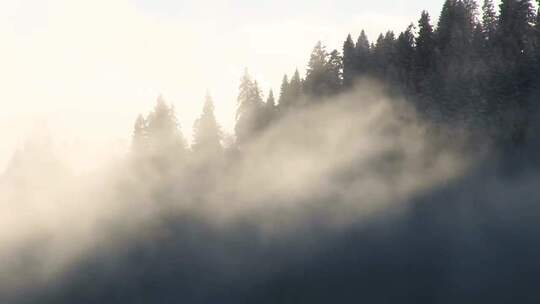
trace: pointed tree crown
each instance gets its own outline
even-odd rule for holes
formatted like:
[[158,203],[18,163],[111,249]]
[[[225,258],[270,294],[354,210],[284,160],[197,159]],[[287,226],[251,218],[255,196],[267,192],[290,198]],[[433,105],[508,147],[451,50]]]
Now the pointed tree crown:
[[273,91],[274,90],[270,89],[266,103],[266,104],[268,107],[272,107],[272,108],[276,106],[275,100],[274,96]]
[[214,153],[221,150],[221,131],[214,114],[214,104],[210,94],[207,94],[200,118],[195,121],[193,131],[194,136],[193,139],[192,150],[196,152],[205,153]]

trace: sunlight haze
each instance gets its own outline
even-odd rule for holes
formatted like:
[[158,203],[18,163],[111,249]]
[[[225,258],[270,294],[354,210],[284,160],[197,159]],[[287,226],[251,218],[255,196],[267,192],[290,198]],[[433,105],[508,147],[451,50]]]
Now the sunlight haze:
[[0,168],[4,167],[14,151],[36,130],[46,126],[54,136],[56,145],[79,156],[71,161],[88,165],[112,151],[123,152],[129,144],[129,134],[137,114],[150,110],[159,94],[175,106],[184,133],[188,139],[194,119],[199,115],[206,91],[210,92],[215,100],[217,117],[226,133],[232,133],[238,81],[246,66],[258,81],[266,95],[271,87],[277,95],[284,71],[291,75],[296,67],[304,71],[310,50],[320,39],[329,49],[340,48],[349,31],[355,38],[363,28],[373,41],[380,32],[388,30],[402,31],[410,22],[416,22],[422,9],[427,9],[436,17],[442,2],[424,0],[375,2],[369,1],[250,1],[96,0],[92,1],[68,0],[1,0],[0,5],[0,43],[2,55],[0,59],[1,102],[0,125],[6,131],[0,149]]

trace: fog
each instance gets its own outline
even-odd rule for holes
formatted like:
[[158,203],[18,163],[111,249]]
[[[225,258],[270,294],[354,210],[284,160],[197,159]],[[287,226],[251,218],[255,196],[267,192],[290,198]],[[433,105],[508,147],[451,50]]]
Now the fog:
[[247,65],[256,73],[255,77],[264,90],[278,89],[283,73],[293,73],[295,68],[304,69],[306,56],[316,40],[325,40],[332,48],[341,48],[342,36],[349,31],[357,34],[364,27],[374,39],[378,33],[389,28],[402,30],[424,7],[436,12],[443,1],[408,1],[397,4],[378,3],[365,10],[344,0],[339,5],[356,8],[347,12],[350,18],[345,18],[337,11],[329,17],[329,3],[293,3],[275,2],[257,5],[243,1],[201,1],[97,0],[93,1],[55,0],[2,0],[0,4],[0,47],[2,51],[0,77],[3,88],[0,92],[0,128],[11,130],[3,133],[0,145],[0,168],[4,168],[16,146],[31,133],[34,124],[45,121],[55,135],[55,144],[70,150],[86,161],[88,169],[94,169],[110,146],[123,153],[129,145],[127,135],[137,113],[151,107],[156,96],[161,93],[177,107],[186,136],[190,137],[190,128],[199,111],[198,102],[209,89],[215,98],[217,117],[223,128],[229,132],[233,129],[237,81]]
[[[63,155],[52,150],[54,134],[34,134],[16,155],[1,180],[0,262],[0,293],[3,303],[74,303],[98,303],[180,301],[185,303],[234,302],[249,296],[258,299],[258,293],[269,301],[285,296],[274,290],[280,279],[294,281],[296,267],[324,267],[325,263],[337,263],[336,270],[347,265],[350,252],[341,252],[340,241],[348,235],[359,242],[347,245],[363,248],[357,262],[370,264],[376,260],[398,263],[387,250],[394,250],[404,258],[428,254],[407,243],[408,235],[398,241],[404,248],[386,248],[373,259],[367,244],[401,233],[394,222],[407,217],[421,197],[429,201],[429,209],[448,208],[448,201],[431,199],[441,191],[447,191],[458,200],[472,199],[492,204],[494,208],[505,208],[502,202],[516,184],[472,178],[480,186],[473,192],[451,189],[470,186],[460,181],[475,172],[475,164],[486,157],[489,145],[475,140],[475,147],[457,130],[449,131],[422,120],[405,100],[388,96],[383,85],[366,80],[356,90],[286,114],[256,138],[238,150],[229,148],[224,155],[187,153],[165,168],[144,163],[128,153],[121,158],[115,157],[99,168],[82,175],[64,162]],[[480,219],[460,217],[456,221],[467,221],[468,225],[481,225]],[[363,240],[363,229],[375,229],[369,240]],[[335,250],[336,255],[328,261],[325,255]],[[459,214],[441,218],[444,222]],[[527,188],[528,181],[515,189]],[[375,227],[389,225],[381,232]],[[462,250],[449,244],[447,249]],[[316,276],[309,279],[319,285]],[[417,233],[434,233],[428,230]]]
[[[538,303],[539,254],[540,110],[540,18],[532,1],[445,1],[439,18],[434,15],[443,1],[395,1],[391,3],[341,0],[334,3],[217,1],[185,2],[133,0],[30,0],[0,1],[0,89],[2,139],[0,143],[0,303],[16,304],[171,303]],[[310,60],[295,69],[311,48]]]

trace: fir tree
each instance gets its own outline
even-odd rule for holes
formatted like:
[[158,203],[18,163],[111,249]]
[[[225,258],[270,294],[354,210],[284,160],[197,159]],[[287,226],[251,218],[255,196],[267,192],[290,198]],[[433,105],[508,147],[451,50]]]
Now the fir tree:
[[290,82],[288,90],[288,97],[290,100],[290,104],[294,106],[298,106],[303,104],[304,84],[304,83],[300,76],[298,69],[296,69]]
[[261,128],[261,123],[260,118],[263,105],[261,94],[257,82],[252,80],[246,68],[246,70],[241,80],[239,88],[239,93],[237,101],[238,105],[236,117],[237,123],[236,121],[235,131],[237,139],[237,144],[242,145],[248,142]]
[[148,142],[147,125],[146,121],[143,116],[144,115],[139,115],[136,120],[134,126],[134,130],[132,136],[132,141],[131,148],[132,152],[138,155],[143,155],[147,152],[148,146]]
[[221,140],[221,131],[214,114],[214,105],[211,97],[208,93],[206,97],[201,116],[195,121],[193,129],[194,137],[193,139],[192,150],[199,154],[210,155],[214,155],[222,151]]
[[290,103],[289,92],[289,83],[288,76],[284,75],[280,89],[280,94],[278,103],[280,108],[284,108],[290,106],[291,102]]
[[497,28],[497,23],[498,21],[496,12],[494,7],[493,0],[484,0],[482,7],[482,26],[485,37],[487,40],[492,41],[495,36]]
[[266,105],[269,108],[275,108],[276,106],[275,100],[273,92],[273,90],[270,90],[267,98]]
[[370,58],[370,44],[367,36],[364,30],[362,30],[359,36],[355,47],[356,59],[356,65],[355,63],[357,75],[364,75],[369,73],[371,65]]
[[263,112],[262,123],[264,128],[270,126],[276,117],[278,109],[276,105],[275,98],[273,92],[273,90],[270,90],[265,104],[264,105]]
[[343,59],[337,50],[333,50],[329,55],[329,59],[327,63],[327,71],[328,75],[327,84],[330,94],[338,93],[342,86],[343,82]]
[[502,0],[500,7],[500,13],[498,29],[498,39],[499,45],[505,60],[509,60],[513,63],[519,57],[526,56],[529,49],[527,44],[530,40],[531,26],[534,22],[534,13],[532,3],[528,0]]
[[432,71],[434,67],[435,61],[435,40],[433,28],[430,22],[430,17],[427,11],[423,11],[420,19],[418,23],[419,30],[418,35],[416,39],[416,56],[415,60],[416,70],[416,81],[419,83],[423,81]]
[[394,63],[396,42],[395,35],[393,31],[388,31],[384,36],[380,36],[377,42],[376,48],[373,53],[374,65],[375,66],[374,73],[377,76],[382,79],[385,79],[391,81],[397,78]]
[[412,84],[414,67],[415,53],[415,40],[413,32],[413,25],[411,24],[405,31],[400,34],[397,40],[396,45],[396,51],[395,62],[400,83],[407,89],[412,88]]
[[149,115],[147,119],[147,126],[148,136],[151,153],[159,155],[169,154],[170,155],[174,155],[183,152],[186,144],[180,130],[178,120],[173,106],[168,106],[161,95],[160,95],[153,110]]
[[356,58],[355,45],[350,34],[349,34],[343,46],[343,83],[345,87],[349,87],[353,84],[356,70]]
[[317,97],[325,95],[328,93],[327,82],[328,53],[325,48],[320,41],[315,45],[315,46],[311,54],[306,74],[305,87],[306,93],[313,97]]

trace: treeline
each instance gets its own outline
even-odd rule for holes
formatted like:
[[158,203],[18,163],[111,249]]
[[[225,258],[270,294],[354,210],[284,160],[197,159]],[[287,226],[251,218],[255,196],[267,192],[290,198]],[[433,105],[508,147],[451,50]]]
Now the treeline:
[[[428,11],[422,12],[417,24],[411,24],[402,32],[397,34],[391,31],[379,35],[375,42],[370,42],[363,30],[355,42],[350,34],[346,39],[341,53],[335,50],[329,52],[321,42],[317,43],[310,56],[306,74],[302,77],[297,69],[291,78],[284,75],[277,103],[271,90],[265,101],[258,84],[245,72],[239,88],[234,147],[240,147],[284,114],[295,109],[328,100],[331,96],[351,90],[358,81],[367,78],[379,80],[387,86],[390,93],[404,97],[414,105],[420,114],[435,124],[472,130],[486,135],[502,145],[522,146],[532,131],[531,122],[538,109],[537,100],[540,95],[540,17],[531,0],[503,0],[497,10],[492,0],[485,0],[480,4],[473,0],[448,0],[444,3],[437,26],[433,25]],[[133,148],[139,152],[178,154],[188,148],[177,127],[177,120],[173,110],[160,98],[152,112],[146,117],[139,117],[135,125]],[[202,115],[194,127],[193,151],[197,152],[218,151],[222,149],[222,136],[214,116],[212,101],[208,96]]]

